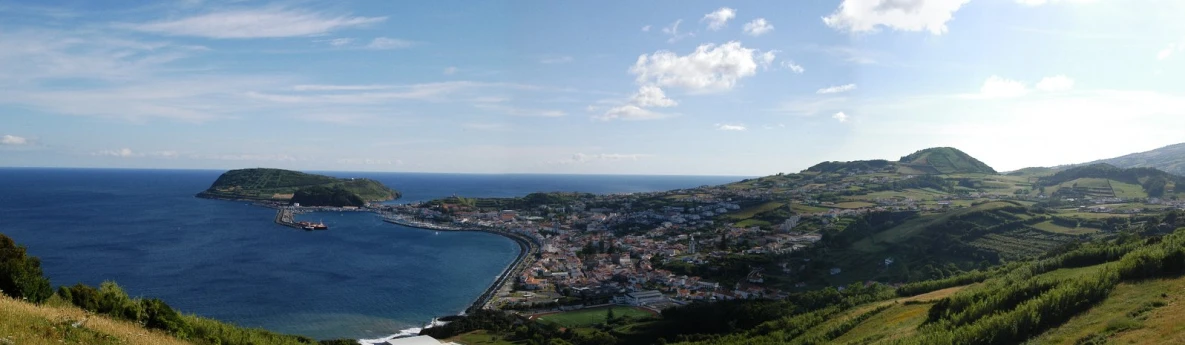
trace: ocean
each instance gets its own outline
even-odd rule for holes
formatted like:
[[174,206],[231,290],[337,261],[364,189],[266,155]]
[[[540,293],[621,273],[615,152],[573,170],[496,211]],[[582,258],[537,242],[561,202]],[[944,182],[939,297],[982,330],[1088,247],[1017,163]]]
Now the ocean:
[[[384,223],[375,214],[358,212],[323,212],[300,215],[301,220],[323,221],[332,227],[329,231],[306,232],[273,224],[274,211],[242,202],[200,199],[193,196],[208,187],[222,172],[207,170],[148,170],[0,168],[0,232],[27,246],[29,254],[41,257],[43,270],[55,286],[115,281],[133,296],[160,298],[181,311],[246,326],[318,338],[377,338],[422,325],[434,317],[457,314],[467,307],[515,257],[519,248],[513,241],[493,234],[477,232],[434,232]],[[513,197],[541,191],[572,191],[596,193],[627,193],[674,189],[728,183],[744,177],[707,176],[531,175],[319,172],[331,176],[373,178],[404,193],[402,198],[391,203],[422,201],[456,195],[471,197]]]

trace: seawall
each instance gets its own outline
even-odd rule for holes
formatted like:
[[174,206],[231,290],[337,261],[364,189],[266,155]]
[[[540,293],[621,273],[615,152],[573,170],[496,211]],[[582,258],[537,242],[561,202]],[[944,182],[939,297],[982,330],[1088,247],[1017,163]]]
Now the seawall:
[[486,232],[506,237],[515,241],[520,247],[520,251],[515,259],[498,277],[464,312],[468,313],[485,308],[489,302],[505,285],[509,281],[518,276],[527,266],[526,262],[530,255],[534,253],[539,249],[539,245],[529,238],[521,235],[501,230],[481,227],[467,228],[461,228],[422,222],[414,222],[397,219],[384,218],[385,222],[418,229],[441,231],[468,232]]

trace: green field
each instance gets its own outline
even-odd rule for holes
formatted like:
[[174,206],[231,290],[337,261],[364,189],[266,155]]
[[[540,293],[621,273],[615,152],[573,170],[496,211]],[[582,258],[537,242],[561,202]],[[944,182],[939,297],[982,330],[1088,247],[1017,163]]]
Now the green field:
[[758,214],[769,211],[785,206],[785,203],[772,201],[761,204],[744,208],[732,213],[727,214],[726,217],[732,218],[738,220],[742,220],[751,218]]
[[1100,232],[1102,230],[1084,227],[1071,228],[1054,224],[1050,221],[1038,223],[1030,226],[1036,229],[1053,233],[1072,235],[1093,234]]
[[613,306],[615,307],[603,307],[565,312],[554,314],[550,314],[539,317],[540,321],[553,323],[565,327],[571,328],[592,326],[605,322],[608,310],[612,308],[614,315],[618,318],[628,316],[634,318],[643,318],[653,316],[651,312],[639,308],[620,306]]
[[855,209],[875,206],[877,205],[872,203],[866,202],[854,201],[852,202],[844,202],[833,205],[834,207],[844,209]]
[[514,342],[503,340],[501,336],[489,334],[486,330],[479,330],[478,331],[468,332],[445,340],[447,341],[465,345],[508,345],[521,344],[521,342]]

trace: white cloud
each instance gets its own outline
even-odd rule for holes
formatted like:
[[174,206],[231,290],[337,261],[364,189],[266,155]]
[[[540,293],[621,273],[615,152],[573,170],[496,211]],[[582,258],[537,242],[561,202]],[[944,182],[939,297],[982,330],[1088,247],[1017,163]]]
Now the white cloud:
[[801,74],[805,72],[805,70],[802,66],[797,64],[794,61],[788,60],[781,63],[782,66],[797,74]]
[[747,128],[742,124],[735,125],[731,124],[716,124],[714,125],[717,130],[728,131],[745,131]]
[[662,28],[662,32],[667,35],[672,36],[668,39],[668,43],[673,43],[690,36],[694,36],[694,33],[681,33],[677,30],[683,19],[678,19],[670,25],[666,27]]
[[603,121],[620,120],[625,120],[629,121],[636,120],[653,120],[671,117],[671,115],[647,110],[635,105],[624,105],[616,107],[610,109],[600,116],[595,116],[594,119]]
[[1157,60],[1165,60],[1169,58],[1176,53],[1185,52],[1185,40],[1181,43],[1174,43],[1170,44],[1165,48],[1159,51],[1156,56]]
[[126,157],[130,157],[137,156],[133,151],[128,148],[121,148],[123,149],[111,150],[104,150],[96,152],[95,155],[104,156]]
[[841,123],[845,123],[849,121],[849,116],[842,112],[838,112],[831,116],[834,119]]
[[987,79],[981,87],[979,96],[983,98],[1008,98],[1021,96],[1029,92],[1026,84],[1019,81],[1007,79],[994,75]]
[[856,84],[844,84],[846,85],[833,86],[817,90],[816,93],[819,94],[826,94],[841,93],[851,91],[857,88]]
[[184,18],[129,25],[127,27],[140,31],[179,36],[192,36],[225,39],[264,38],[311,36],[325,34],[338,29],[361,26],[384,21],[387,17],[371,17],[332,15],[304,10],[274,7],[258,9],[234,10],[208,13]]
[[825,24],[834,29],[853,33],[876,32],[883,26],[894,30],[907,31],[927,31],[934,35],[939,35],[947,31],[946,23],[952,19],[955,12],[970,0],[844,0],[833,14],[823,18]]
[[1047,92],[1056,92],[1067,91],[1073,88],[1075,82],[1074,80],[1063,75],[1057,75],[1059,76],[1048,77],[1044,78],[1036,84],[1036,89]]
[[390,85],[340,85],[318,84],[304,84],[298,85],[292,87],[293,91],[366,91],[388,89],[394,88]]
[[532,117],[562,117],[567,115],[564,111],[548,109],[541,109],[523,108],[500,104],[488,103],[484,103],[475,105],[476,108],[500,112],[509,115],[515,116]]
[[643,32],[649,32],[651,28],[651,25],[646,25],[641,28],[642,33]]
[[335,38],[337,39],[332,39],[328,41],[329,44],[333,46],[338,47],[345,46],[350,44],[355,40],[352,38]]
[[451,75],[455,74],[458,70],[458,68],[454,66],[450,66],[445,68],[442,73],[445,75]]
[[737,12],[733,8],[723,7],[715,11],[707,14],[700,20],[708,22],[708,30],[719,30],[727,26],[727,22],[735,17]]
[[743,29],[745,33],[754,36],[759,36],[774,30],[774,26],[770,24],[763,18],[758,18],[745,24]]
[[365,48],[379,50],[398,49],[411,47],[414,43],[414,42],[398,39],[383,37],[378,37],[373,39],[370,43],[365,46]]
[[1016,3],[1021,4],[1027,6],[1038,6],[1047,4],[1060,3],[1085,3],[1094,2],[1098,0],[1015,0]]
[[0,145],[14,145],[12,146],[26,145],[30,143],[28,139],[23,137],[11,135],[5,135],[2,137],[0,137]]
[[92,155],[99,156],[107,156],[124,158],[141,157],[170,158],[177,158],[181,155],[175,151],[157,151],[145,153],[140,152],[136,152],[128,148],[120,148],[122,149],[108,150],[103,150],[92,153]]
[[575,153],[568,159],[559,161],[560,164],[581,164],[599,161],[613,161],[630,160],[635,161],[641,159],[653,157],[653,155],[647,154],[631,154],[609,153],[591,154],[579,153]]
[[568,63],[574,61],[574,58],[571,56],[547,56],[542,58],[541,58],[539,62],[545,64],[555,64]]
[[[739,42],[733,41],[721,45],[705,44],[698,46],[694,52],[684,56],[665,50],[658,51],[650,55],[641,55],[630,69],[630,73],[637,75],[636,81],[640,84],[647,85],[651,84],[666,87],[679,87],[695,92],[705,92],[722,91],[732,89],[740,79],[755,75],[759,60],[766,60],[766,55],[756,55],[756,50],[743,47]],[[773,56],[770,52],[767,59],[772,60]]]
[[631,98],[631,103],[640,107],[669,107],[677,105],[677,102],[667,97],[662,89],[656,86],[650,85],[646,85],[639,88],[638,92]]

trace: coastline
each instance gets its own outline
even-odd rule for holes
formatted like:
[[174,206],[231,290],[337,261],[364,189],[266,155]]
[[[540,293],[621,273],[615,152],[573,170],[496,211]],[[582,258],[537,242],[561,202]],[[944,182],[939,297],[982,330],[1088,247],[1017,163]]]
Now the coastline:
[[468,313],[485,308],[495,295],[506,286],[507,281],[513,279],[528,266],[524,264],[532,253],[538,252],[539,246],[530,239],[526,237],[506,231],[478,226],[471,228],[466,228],[444,225],[435,223],[415,221],[384,216],[383,221],[389,223],[416,229],[440,231],[465,232],[484,232],[499,235],[515,241],[520,246],[520,251],[516,258],[499,274],[494,282],[465,309],[463,313]]

